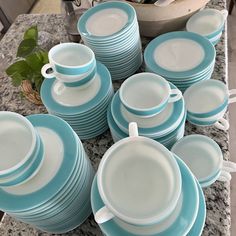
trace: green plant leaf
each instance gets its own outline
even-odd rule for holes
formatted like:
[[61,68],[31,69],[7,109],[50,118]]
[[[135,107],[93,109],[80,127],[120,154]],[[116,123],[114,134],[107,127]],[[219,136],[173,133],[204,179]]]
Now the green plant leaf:
[[21,85],[21,82],[26,78],[24,77],[20,74],[18,72],[14,72],[16,73],[12,74],[11,79],[12,77],[12,82],[13,86],[17,87]]
[[20,44],[17,51],[17,57],[25,57],[31,53],[32,53],[36,46],[36,41],[33,39],[24,39]]
[[34,86],[36,90],[40,93],[40,90],[42,83],[44,79],[41,74],[34,74]]
[[28,55],[25,59],[28,65],[36,72],[40,73],[41,69],[44,64],[48,63],[48,61],[47,52],[42,51],[44,50],[40,50],[38,51],[37,51],[33,53],[32,52],[29,56]]
[[24,39],[32,39],[36,41],[37,43],[38,37],[38,31],[37,26],[33,26],[31,27],[26,31],[24,35]]

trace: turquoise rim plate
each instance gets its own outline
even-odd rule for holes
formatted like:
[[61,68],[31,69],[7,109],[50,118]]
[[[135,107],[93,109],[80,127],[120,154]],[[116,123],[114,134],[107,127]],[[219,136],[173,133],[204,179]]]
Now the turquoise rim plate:
[[[91,38],[97,40],[104,40],[114,38],[118,36],[120,36],[120,34],[125,32],[130,26],[136,18],[136,13],[133,7],[130,5],[126,3],[122,2],[106,2],[100,4],[95,7],[91,8],[84,13],[79,20],[77,26],[78,30],[82,36],[84,36],[86,38]],[[126,12],[128,16],[128,20],[125,26],[120,30],[111,35],[105,36],[96,36],[91,34],[86,28],[86,23],[87,21],[91,16],[99,11],[107,9],[109,9],[110,8],[117,8],[122,10]]]
[[[156,136],[160,136],[167,135],[167,131],[165,134],[165,130],[169,129],[172,125],[176,123],[181,121],[183,117],[183,113],[185,108],[184,101],[185,100],[181,99],[180,100],[174,103],[174,108],[171,115],[170,115],[168,119],[161,124],[155,127],[149,128],[138,128],[140,135],[145,135],[149,136],[153,134],[161,134],[159,135],[154,135]],[[121,126],[123,131],[128,133],[128,128],[129,124],[128,122],[123,116],[121,112],[121,101],[119,97],[119,91],[117,91],[113,98],[112,102],[111,103],[111,112],[114,120],[116,124],[120,124],[117,126]],[[171,88],[177,88],[173,85],[171,85]]]
[[91,109],[99,104],[107,94],[111,88],[112,83],[111,82],[111,77],[110,73],[106,67],[102,64],[99,62],[97,62],[97,73],[99,76],[101,80],[101,85],[100,89],[96,95],[96,96],[86,103],[80,106],[72,106],[70,107],[64,106],[56,102],[52,96],[51,90],[53,85],[55,81],[55,79],[46,79],[44,80],[41,88],[41,92],[40,92],[43,103],[46,107],[48,109],[57,112],[55,113],[66,114],[71,114],[71,115],[85,112]]
[[15,195],[8,193],[0,188],[0,210],[11,212],[12,211],[20,211],[33,208],[42,204],[52,197],[54,195],[63,188],[63,184],[67,182],[74,165],[75,164],[79,149],[77,141],[74,135],[74,132],[70,126],[66,122],[59,118],[51,115],[40,114],[36,115],[31,115],[26,118],[36,127],[44,127],[52,130],[58,134],[62,141],[64,145],[64,158],[58,171],[51,181],[39,190],[30,194],[24,195]]
[[[149,43],[144,52],[144,56],[145,64],[154,72],[168,78],[181,78],[197,76],[200,73],[208,68],[215,59],[216,54],[214,46],[211,44],[209,40],[202,36],[191,32],[179,31],[175,31],[177,32],[172,32],[161,35],[156,38]],[[192,40],[201,45],[205,53],[205,56],[203,60],[199,65],[192,69],[191,70],[178,72],[174,71],[170,71],[163,68],[156,64],[155,59],[154,61],[153,53],[157,47],[158,46],[168,40],[175,39],[173,38],[180,39],[178,38]]]
[[[175,155],[175,157],[181,170],[182,180],[183,181],[182,186],[183,204],[179,215],[173,224],[167,229],[160,233],[156,234],[152,234],[152,236],[181,236],[185,235],[189,232],[193,225],[196,219],[198,211],[199,205],[199,198],[198,187],[194,177],[186,165]],[[109,221],[99,225],[104,234],[108,235],[117,236],[138,236],[131,233],[122,228],[113,220],[113,219]],[[97,184],[97,177],[95,176],[92,186],[91,193],[91,202],[93,213],[94,213],[102,207],[105,206],[99,194]]]

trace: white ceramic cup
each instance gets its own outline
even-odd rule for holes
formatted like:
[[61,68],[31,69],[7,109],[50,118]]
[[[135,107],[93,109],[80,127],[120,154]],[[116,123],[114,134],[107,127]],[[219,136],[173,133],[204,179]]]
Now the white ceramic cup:
[[180,196],[182,183],[180,170],[176,161],[172,154],[161,144],[149,138],[138,136],[137,124],[133,122],[129,126],[129,137],[121,140],[113,145],[104,155],[99,165],[97,176],[98,189],[105,206],[98,210],[95,214],[95,219],[97,223],[101,224],[111,219],[115,216],[124,222],[136,225],[148,225],[160,222],[167,218],[174,210]]
[[177,101],[181,99],[182,95],[181,91],[177,89],[171,89],[171,88],[167,80],[162,77],[158,75],[153,73],[144,72],[142,73],[136,74],[130,77],[124,81],[120,88],[119,93],[120,98],[122,103],[126,108],[129,111],[135,115],[144,116],[149,117],[158,114],[165,109],[168,103],[172,103]]

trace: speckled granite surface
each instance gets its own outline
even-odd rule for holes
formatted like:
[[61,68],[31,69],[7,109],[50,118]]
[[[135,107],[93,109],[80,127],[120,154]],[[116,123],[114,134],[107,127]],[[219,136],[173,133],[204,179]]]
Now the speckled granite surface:
[[[31,25],[37,24],[40,31],[45,31],[52,34],[53,39],[53,43],[58,42],[63,42],[68,41],[63,24],[63,18],[59,15],[20,15],[0,43],[0,68],[11,63],[16,53],[17,46],[22,37],[24,31]],[[204,190],[207,206],[207,219],[203,234],[204,236],[211,235],[230,235],[230,183],[222,183],[218,181],[210,187]],[[46,113],[46,109],[42,106],[35,106],[20,96],[19,89],[12,86],[9,78],[4,75],[2,79],[0,73],[0,110],[5,110],[17,112],[21,114],[26,115],[37,113]],[[49,234],[41,232],[26,224],[17,221],[7,215],[5,215],[0,226],[0,236],[13,236],[18,235],[31,236],[35,235],[48,236]],[[83,142],[86,150],[93,164],[96,169],[104,152],[113,144],[109,131],[95,139]],[[229,159],[229,139],[228,132],[220,131],[213,127],[205,128],[201,128],[186,124],[186,134],[197,133],[206,135],[214,139],[220,146],[224,154],[225,160]],[[213,77],[221,80],[227,83],[227,46],[226,37],[227,33],[225,33],[222,38],[220,43],[216,46],[217,53],[215,69]],[[94,221],[92,216],[82,225],[66,235],[85,235],[98,236],[103,235]],[[225,0],[212,0],[208,6],[220,9],[225,8]],[[115,87],[120,86],[116,82]]]

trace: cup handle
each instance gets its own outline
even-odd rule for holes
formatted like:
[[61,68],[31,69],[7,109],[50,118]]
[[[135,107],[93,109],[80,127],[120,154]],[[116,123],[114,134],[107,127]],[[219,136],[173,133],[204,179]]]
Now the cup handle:
[[224,9],[220,11],[224,18],[224,21],[226,21],[228,16],[228,11],[225,9]]
[[165,7],[169,5],[170,4],[176,0],[159,0],[155,2],[154,5],[160,7]]
[[224,130],[225,131],[229,129],[229,123],[226,119],[222,118],[221,118],[213,125],[216,127],[221,130]]
[[230,181],[232,177],[231,174],[226,171],[221,171],[221,173],[218,179],[216,180],[224,182],[229,182]]
[[41,73],[44,78],[50,79],[55,78],[55,76],[53,72],[49,74],[47,72],[48,68],[49,69],[53,70],[51,64],[49,63],[47,64],[45,64],[41,69]]
[[229,172],[229,173],[236,172],[236,163],[229,161],[225,161],[224,159],[223,164],[222,170]]
[[138,130],[137,123],[135,122],[130,122],[129,125],[129,137],[138,137],[139,135],[138,134]]
[[114,219],[114,216],[106,206],[104,206],[95,213],[95,221],[99,224],[101,224],[106,222],[112,219],[113,217]]
[[172,89],[171,92],[170,97],[168,101],[168,103],[176,102],[177,101],[182,98],[182,92],[178,89]]
[[[229,91],[229,104],[232,103],[236,102],[236,89],[233,89]],[[231,96],[233,97],[230,97]]]

